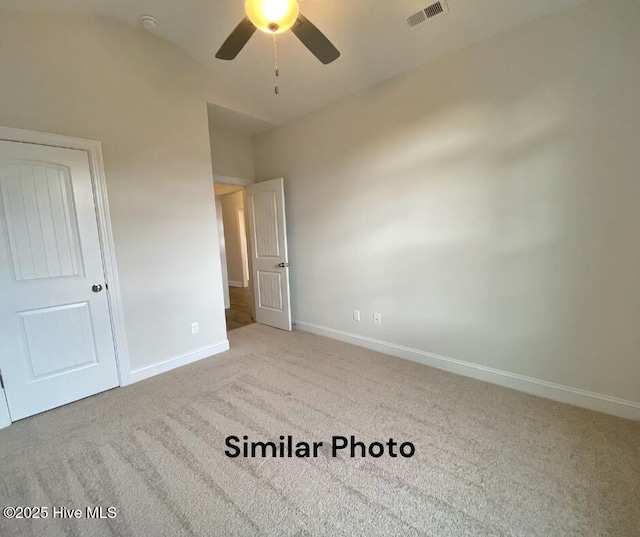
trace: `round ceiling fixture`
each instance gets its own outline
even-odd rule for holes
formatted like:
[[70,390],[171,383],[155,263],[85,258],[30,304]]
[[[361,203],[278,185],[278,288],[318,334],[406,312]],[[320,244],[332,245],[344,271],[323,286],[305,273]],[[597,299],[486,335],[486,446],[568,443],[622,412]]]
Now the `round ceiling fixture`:
[[158,24],[158,21],[153,16],[149,15],[141,15],[140,18],[141,23],[144,28],[148,30],[152,30],[156,28]]
[[272,34],[276,34],[284,32],[288,30],[293,26],[297,19],[299,14],[298,0],[245,0],[245,10],[248,17],[253,24],[260,30],[266,33]]

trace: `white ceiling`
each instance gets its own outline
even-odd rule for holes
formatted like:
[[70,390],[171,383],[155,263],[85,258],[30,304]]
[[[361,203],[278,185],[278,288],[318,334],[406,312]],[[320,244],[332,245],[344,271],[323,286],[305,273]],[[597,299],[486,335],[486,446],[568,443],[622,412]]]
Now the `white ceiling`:
[[279,37],[280,95],[274,94],[271,36],[257,32],[235,61],[227,62],[215,59],[215,53],[227,36],[244,15],[243,0],[0,0],[0,9],[66,10],[109,16],[139,27],[139,15],[150,14],[158,18],[159,26],[153,33],[174,43],[216,74],[236,84],[238,88],[256,101],[258,108],[264,111],[263,119],[273,123],[280,123],[422,64],[449,52],[582,1],[576,0],[448,0],[450,13],[411,29],[404,22],[408,15],[430,4],[433,0],[305,0],[301,2],[301,11],[329,37],[343,55],[333,64],[323,67],[289,31]]

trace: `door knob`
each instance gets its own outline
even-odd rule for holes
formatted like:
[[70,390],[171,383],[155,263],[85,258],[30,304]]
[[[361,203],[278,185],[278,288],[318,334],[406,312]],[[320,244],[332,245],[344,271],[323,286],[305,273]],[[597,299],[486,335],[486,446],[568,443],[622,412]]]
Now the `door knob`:
[[278,267],[282,268],[286,268],[290,266],[290,263],[288,262],[278,263]]
[[103,288],[104,287],[100,284],[94,284],[92,287],[92,291],[96,293],[100,292]]

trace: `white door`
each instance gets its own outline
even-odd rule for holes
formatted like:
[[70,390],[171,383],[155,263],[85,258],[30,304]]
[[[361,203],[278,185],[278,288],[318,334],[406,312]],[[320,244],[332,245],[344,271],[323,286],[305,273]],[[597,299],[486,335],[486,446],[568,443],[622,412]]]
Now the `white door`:
[[113,388],[119,384],[101,254],[88,155],[82,151],[0,140],[0,362],[10,414],[13,421]]
[[249,211],[249,221],[251,241],[252,269],[256,318],[256,322],[285,330],[292,331],[291,318],[289,274],[284,197],[284,183],[282,178],[247,186],[247,192]]
[[218,233],[219,247],[223,285],[223,291],[224,305],[225,309],[230,309],[230,297],[228,279],[228,272],[226,252],[226,245],[224,233],[223,212],[222,203],[220,199],[216,197],[215,201],[216,205],[216,213]]

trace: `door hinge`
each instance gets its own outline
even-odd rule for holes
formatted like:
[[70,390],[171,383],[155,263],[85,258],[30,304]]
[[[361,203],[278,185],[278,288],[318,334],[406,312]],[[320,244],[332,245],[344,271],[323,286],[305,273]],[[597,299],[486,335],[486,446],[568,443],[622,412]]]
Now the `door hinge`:
[[3,378],[1,370],[0,372],[0,389],[4,389],[5,388]]

